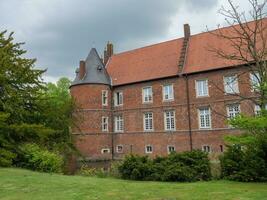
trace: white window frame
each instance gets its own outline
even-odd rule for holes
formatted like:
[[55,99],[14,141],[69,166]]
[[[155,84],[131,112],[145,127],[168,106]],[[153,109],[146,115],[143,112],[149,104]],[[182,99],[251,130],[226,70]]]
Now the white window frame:
[[[162,89],[163,101],[173,101],[174,99],[174,91],[173,84],[165,84],[167,85],[163,85]],[[166,87],[170,89],[167,89],[167,94],[165,93],[165,89]]]
[[104,106],[108,106],[108,90],[102,90],[102,105]]
[[[212,151],[212,147],[209,145],[202,145],[202,151],[204,152],[211,153]],[[210,150],[206,151],[206,149],[207,148]]]
[[114,124],[115,122],[114,127],[115,130],[113,131],[118,132],[123,132],[124,128],[124,123],[123,116],[122,115],[118,115],[114,117]]
[[[261,111],[260,105],[255,104],[254,109],[255,116],[256,115],[260,115]],[[267,110],[267,103],[265,106],[265,110]]]
[[[143,114],[143,127],[144,131],[149,132],[154,130],[153,114],[152,112],[147,112]],[[149,121],[147,122],[152,124],[148,124],[148,127],[146,127],[146,123],[147,125],[146,121]],[[151,116],[148,116],[149,115]]]
[[[153,152],[153,146],[151,145],[146,145],[145,148],[145,153],[148,154],[152,154]],[[151,151],[147,151],[149,150],[146,148],[151,147]]]
[[122,106],[123,104],[123,92],[121,91],[116,91],[114,94],[114,105],[117,106]]
[[[102,120],[101,125],[103,133],[104,132],[108,132],[108,122],[109,118],[105,116],[102,116]],[[105,127],[106,125],[106,129]]]
[[[239,88],[238,79],[237,75],[227,75],[229,76],[225,76],[223,77],[224,81],[224,88],[225,94],[238,94],[239,92]],[[230,82],[232,83],[230,84],[234,84],[232,85],[227,84],[227,80],[228,78],[232,78],[233,76],[234,80]]]
[[[211,111],[209,107],[201,107],[203,108],[198,108],[198,117],[199,125],[199,129],[211,129],[212,125],[211,127],[212,123],[211,118]],[[207,119],[206,117],[207,113],[204,113],[204,119],[205,126],[202,126],[201,123],[201,117],[203,114],[201,114],[201,110],[205,110],[203,109],[208,110],[208,115],[209,113],[208,118],[209,122],[209,126],[207,126]]]
[[260,77],[258,72],[253,72],[255,73],[250,73],[251,90],[252,92],[260,90],[258,89],[260,88],[256,88],[260,86]]
[[[170,152],[175,152],[176,150],[174,145],[169,145],[168,144],[167,149],[168,154],[172,153]],[[170,151],[171,146],[173,149],[173,151]]]
[[[175,111],[173,110],[167,110],[165,111],[164,112],[164,125],[165,131],[175,131],[176,129],[176,118]],[[170,122],[170,126],[168,129],[167,125],[168,127],[168,121],[167,123],[168,117],[170,121],[169,124]],[[167,116],[167,113],[173,113],[173,116],[170,116],[172,115]],[[173,127],[172,124],[172,119],[173,121]]]
[[[142,97],[143,103],[152,103],[153,101],[153,91],[152,86],[146,86],[148,87],[143,87],[142,90]],[[151,92],[146,92],[149,91]]]
[[[240,105],[241,104],[229,104],[231,105],[227,105],[227,115],[228,119],[232,119],[238,116],[238,114],[239,116],[241,112]],[[234,111],[234,107],[238,107],[238,111],[237,113],[235,109]],[[229,109],[232,108],[231,110]],[[230,116],[233,115],[232,117]]]
[[[200,79],[195,81],[196,97],[208,97],[209,95],[209,90],[208,79]],[[206,93],[204,93],[205,89],[204,87],[206,87]],[[201,89],[201,90],[198,89],[202,88]],[[199,85],[200,84],[202,85]]]
[[[123,145],[117,145],[116,148],[116,153],[123,153]],[[119,151],[119,147],[121,147],[121,151]]]
[[[108,148],[102,148],[101,150],[101,154],[109,154],[110,153],[110,149]],[[106,151],[106,152],[105,153],[105,151]]]

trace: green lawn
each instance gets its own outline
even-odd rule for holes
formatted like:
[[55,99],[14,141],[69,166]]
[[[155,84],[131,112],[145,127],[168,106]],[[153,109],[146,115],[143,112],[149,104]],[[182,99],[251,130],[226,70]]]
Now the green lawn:
[[29,199],[30,200],[38,200],[42,199],[47,200],[54,199],[58,200],[63,199],[77,200],[84,199],[96,199],[103,200],[107,199],[112,200],[121,199],[152,200],[195,200],[203,200],[207,199],[218,200],[226,199],[241,200],[254,199],[256,200],[267,199],[267,183],[243,183],[224,181],[196,182],[197,183],[173,183],[151,182],[146,182],[128,181],[109,178],[79,177],[81,176],[69,176],[32,172],[27,170],[6,168],[0,168],[0,199],[17,200]]

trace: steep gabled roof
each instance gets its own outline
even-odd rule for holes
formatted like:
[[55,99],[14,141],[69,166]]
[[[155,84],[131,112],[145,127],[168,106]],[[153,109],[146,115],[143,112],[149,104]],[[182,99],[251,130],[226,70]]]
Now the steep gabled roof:
[[85,61],[85,74],[83,78],[81,79],[79,79],[79,69],[77,69],[76,73],[76,77],[72,84],[73,87],[73,85],[84,84],[104,84],[109,85],[111,84],[109,76],[102,61],[99,56],[95,48],[92,48],[89,53]]
[[113,55],[109,60],[106,67],[109,74],[112,80],[113,85],[118,85],[136,82],[177,75],[178,71],[178,60],[180,52],[182,46],[183,38],[181,38],[145,47]]
[[[149,80],[168,77],[178,75],[178,71],[179,69],[178,64],[182,46],[183,38],[172,40],[153,45],[133,50],[113,55],[109,60],[106,66],[106,68],[112,80],[112,84],[116,86],[117,85],[127,84]],[[227,27],[212,31],[213,34],[206,32],[190,36],[186,56],[185,64],[182,72],[183,74],[192,73],[222,68],[230,67],[242,64],[242,62],[226,60],[215,55],[215,53],[210,51],[211,47],[218,49],[222,49],[227,52],[234,53],[234,49],[229,42],[225,39],[220,38],[215,35],[219,30],[227,34],[232,34],[232,27]],[[253,26],[254,22],[253,21],[248,23],[249,26]],[[264,19],[264,23],[267,23],[267,19]]]

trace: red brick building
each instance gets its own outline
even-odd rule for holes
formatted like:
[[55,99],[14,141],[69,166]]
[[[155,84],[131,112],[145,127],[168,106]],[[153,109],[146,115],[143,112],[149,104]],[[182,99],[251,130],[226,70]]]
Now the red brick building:
[[[223,137],[228,134],[239,134],[238,130],[234,129],[227,124],[227,119],[242,113],[252,115],[258,107],[247,101],[240,101],[240,97],[235,94],[253,98],[255,96],[252,86],[253,77],[246,71],[246,67],[242,63],[232,62],[216,57],[213,52],[209,51],[208,47],[220,48],[230,52],[234,51],[226,40],[220,39],[213,34],[207,32],[194,35],[190,35],[190,25],[184,25],[184,37],[121,53],[113,54],[113,45],[108,43],[104,56],[104,63],[100,58],[95,49],[91,50],[85,61],[80,61],[80,65],[76,72],[76,77],[70,89],[79,107],[78,111],[83,118],[78,129],[72,131],[77,140],[76,146],[88,160],[100,160],[119,159],[130,153],[153,156],[166,155],[172,151],[184,151],[194,149],[200,149],[210,152],[222,152],[224,148]],[[212,32],[221,31],[227,33],[231,28],[216,29]]]

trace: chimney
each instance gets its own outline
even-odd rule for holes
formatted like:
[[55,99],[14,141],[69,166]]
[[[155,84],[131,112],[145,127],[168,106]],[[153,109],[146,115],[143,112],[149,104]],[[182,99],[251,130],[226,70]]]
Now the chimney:
[[189,24],[184,24],[184,37],[182,45],[180,52],[179,62],[178,64],[179,68],[179,72],[180,74],[183,70],[186,60],[187,55],[187,51],[190,35],[190,28]]
[[84,78],[85,74],[85,61],[80,60],[82,61],[80,61],[79,70],[79,78],[80,80]]
[[106,47],[104,51],[104,63],[106,66],[106,62],[107,64],[109,58],[113,55],[113,44],[109,42],[108,42]]
[[190,35],[190,28],[189,24],[184,24],[184,35],[185,39],[189,39]]

